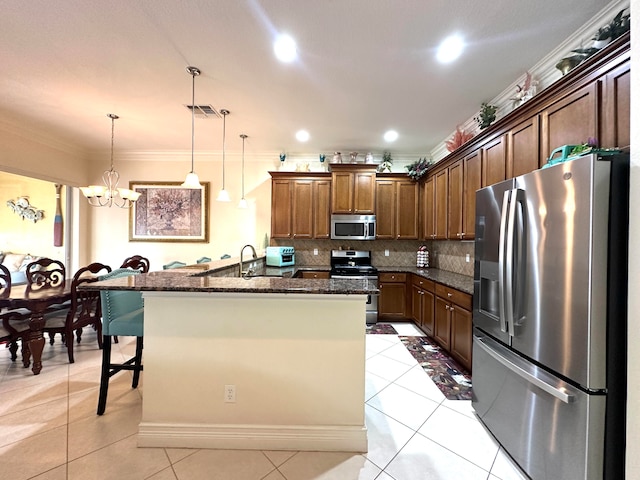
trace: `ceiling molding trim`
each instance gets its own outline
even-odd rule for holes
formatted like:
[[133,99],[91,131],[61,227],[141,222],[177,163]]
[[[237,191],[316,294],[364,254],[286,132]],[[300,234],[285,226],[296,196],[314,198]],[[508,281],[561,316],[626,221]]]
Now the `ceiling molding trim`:
[[0,132],[10,135],[26,139],[30,142],[36,142],[46,147],[50,148],[82,158],[87,158],[88,153],[87,149],[78,146],[71,143],[60,140],[60,138],[44,131],[35,129],[28,125],[9,121],[5,118],[0,118]]

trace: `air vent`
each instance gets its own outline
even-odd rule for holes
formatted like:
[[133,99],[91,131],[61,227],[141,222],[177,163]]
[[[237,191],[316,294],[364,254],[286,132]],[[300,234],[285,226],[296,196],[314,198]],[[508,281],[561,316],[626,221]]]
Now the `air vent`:
[[[196,105],[192,107],[195,111],[195,116],[201,118],[207,118],[211,116],[221,118],[221,115],[210,105]],[[193,110],[191,105],[184,105],[189,111]]]

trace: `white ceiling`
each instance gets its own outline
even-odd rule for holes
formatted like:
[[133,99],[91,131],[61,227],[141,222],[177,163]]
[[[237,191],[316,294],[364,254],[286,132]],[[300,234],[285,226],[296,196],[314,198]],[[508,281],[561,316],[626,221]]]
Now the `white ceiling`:
[[[109,148],[110,122],[106,113],[117,113],[115,148],[120,151],[191,151],[191,115],[184,105],[191,104],[191,76],[184,70],[189,64],[199,67],[203,74],[195,79],[195,103],[231,110],[227,120],[227,152],[241,151],[240,133],[247,133],[247,152],[323,153],[356,151],[380,153],[385,149],[404,155],[424,155],[479,109],[480,102],[492,99],[604,7],[608,0],[187,0],[0,0],[0,120],[49,131],[64,141],[86,149],[102,151]],[[195,150],[219,152],[222,145],[222,119],[196,119]],[[447,34],[462,33],[469,46],[455,64],[441,65],[435,61],[435,47]],[[297,40],[300,60],[292,64],[278,63],[271,51],[275,33],[286,32]],[[389,127],[397,130],[401,136],[391,147],[381,137]],[[293,135],[300,128],[308,129],[312,138],[305,144],[298,143]]]

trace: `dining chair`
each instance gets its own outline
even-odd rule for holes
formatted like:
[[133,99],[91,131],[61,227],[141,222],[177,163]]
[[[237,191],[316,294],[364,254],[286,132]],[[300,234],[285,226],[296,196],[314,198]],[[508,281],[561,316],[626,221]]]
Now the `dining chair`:
[[[10,351],[12,361],[15,361],[17,357],[18,341],[20,339],[24,348],[28,339],[29,330],[28,319],[28,310],[22,309],[12,310],[4,309],[0,311],[0,343],[5,343]],[[9,297],[12,285],[10,272],[7,267],[0,265],[0,298],[5,298]]]
[[147,258],[140,255],[133,255],[133,256],[126,258],[122,264],[120,268],[129,268],[139,270],[143,273],[149,273],[150,263]]
[[101,275],[111,272],[110,266],[95,262],[78,270],[73,276],[71,284],[71,295],[70,306],[68,310],[58,310],[44,314],[45,324],[43,330],[51,336],[61,332],[67,349],[69,363],[74,363],[74,331],[77,344],[81,343],[83,327],[92,326],[97,333],[98,348],[102,348],[102,329],[100,295],[98,291],[87,290],[78,288],[82,285],[97,282]]
[[26,268],[26,273],[27,283],[30,289],[34,290],[43,288],[58,287],[64,284],[66,277],[66,268],[62,262],[48,258],[41,258],[28,264]]
[[173,261],[169,263],[162,266],[164,270],[170,269],[179,268],[186,266],[186,263],[178,261]]
[[[105,411],[110,377],[123,370],[133,371],[132,388],[137,388],[139,381],[140,373],[143,369],[142,361],[143,335],[144,307],[141,292],[128,290],[100,290],[100,294],[102,309],[102,330],[103,342],[101,375],[97,414],[102,416]],[[136,346],[135,355],[122,363],[112,363],[111,354],[111,336],[136,336]],[[126,269],[119,268],[100,277],[100,281],[140,274],[140,270]]]

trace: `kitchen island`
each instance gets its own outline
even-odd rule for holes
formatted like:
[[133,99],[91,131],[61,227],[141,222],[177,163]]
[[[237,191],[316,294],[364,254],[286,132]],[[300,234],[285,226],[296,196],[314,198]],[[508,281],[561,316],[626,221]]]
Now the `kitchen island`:
[[284,450],[367,451],[367,437],[364,419],[365,335],[365,306],[367,295],[379,293],[374,282],[338,279],[329,280],[257,277],[249,279],[195,275],[192,269],[151,273],[90,284],[91,288],[141,290],[145,304],[143,408],[138,438],[138,446],[237,449]]

